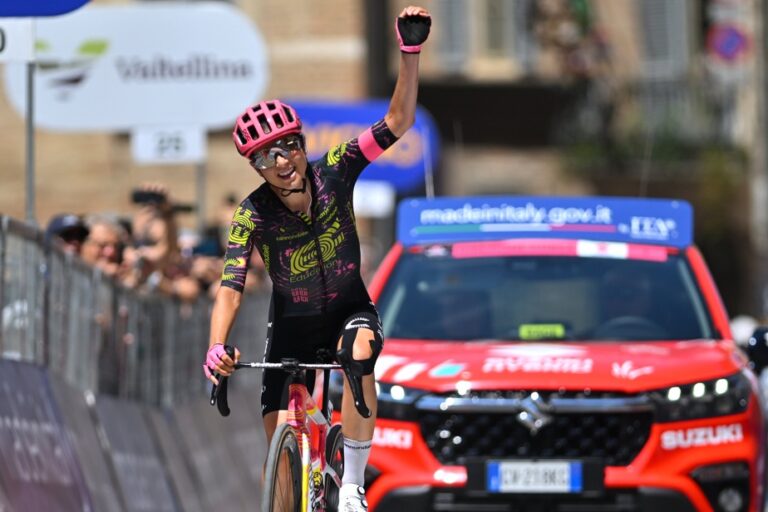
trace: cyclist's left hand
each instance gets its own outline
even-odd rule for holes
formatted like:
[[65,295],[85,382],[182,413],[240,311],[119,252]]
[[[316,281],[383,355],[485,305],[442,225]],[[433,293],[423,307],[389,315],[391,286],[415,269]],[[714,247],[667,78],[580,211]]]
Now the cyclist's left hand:
[[422,7],[414,6],[409,6],[402,10],[396,20],[395,28],[401,51],[405,53],[420,53],[421,46],[426,40],[430,31],[431,21],[431,17],[428,11]]
[[220,343],[216,343],[209,348],[206,356],[206,360],[203,366],[205,377],[218,386],[219,383],[214,374],[215,373],[225,377],[230,376],[235,369],[234,366],[235,362],[239,361],[240,355],[240,351],[235,347],[235,355],[234,360],[226,353],[224,345]]

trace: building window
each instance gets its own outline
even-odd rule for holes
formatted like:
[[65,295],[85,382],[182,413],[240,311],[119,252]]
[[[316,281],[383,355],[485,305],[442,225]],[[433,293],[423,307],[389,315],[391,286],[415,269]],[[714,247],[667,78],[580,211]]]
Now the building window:
[[460,75],[471,81],[512,81],[520,78],[528,72],[535,48],[533,37],[530,30],[530,17],[533,0],[441,0],[433,4],[433,13],[440,28],[440,36],[436,41],[437,62],[429,68],[434,75]]
[[658,80],[668,80],[682,77],[686,72],[689,64],[690,46],[689,40],[690,28],[690,18],[688,14],[688,4],[686,0],[645,0],[636,4],[639,10],[639,34],[642,39],[641,44],[644,54],[644,70],[648,78]]

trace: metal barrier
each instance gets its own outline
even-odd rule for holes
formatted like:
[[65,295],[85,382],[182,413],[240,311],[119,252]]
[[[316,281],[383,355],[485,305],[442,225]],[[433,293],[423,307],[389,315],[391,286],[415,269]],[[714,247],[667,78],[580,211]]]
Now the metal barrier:
[[[184,303],[166,296],[140,294],[121,286],[72,255],[46,245],[41,232],[26,224],[3,215],[0,220],[0,352],[3,358],[34,362],[45,366],[79,389],[166,406],[201,397],[209,387],[200,370],[208,343],[211,300],[203,296],[194,303]],[[251,360],[262,356],[269,302],[269,293],[246,295],[237,321],[230,337]],[[258,372],[249,372],[251,376],[237,380],[236,386],[251,387],[261,381]]]

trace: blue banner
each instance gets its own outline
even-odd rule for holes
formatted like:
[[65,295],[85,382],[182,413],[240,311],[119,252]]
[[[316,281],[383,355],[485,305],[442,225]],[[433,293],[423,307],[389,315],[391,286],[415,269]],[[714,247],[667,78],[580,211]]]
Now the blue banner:
[[[295,108],[304,126],[304,132],[307,138],[308,155],[311,160],[319,158],[334,146],[358,136],[374,123],[383,118],[387,111],[389,104],[389,100],[377,100],[355,103],[289,101],[287,102]],[[387,150],[362,173],[360,180],[389,182],[399,193],[406,193],[417,189],[424,184],[426,166],[436,165],[439,148],[438,134],[433,120],[426,110],[417,108],[415,124],[396,144]]]
[[488,196],[484,197],[444,197],[432,199],[408,199],[401,202],[398,211],[397,239],[405,245],[523,238],[578,239],[651,244],[683,248],[693,244],[693,213],[690,204],[682,200],[608,197],[516,197]]
[[0,17],[30,17],[53,16],[64,14],[76,10],[88,2],[88,0],[0,0]]

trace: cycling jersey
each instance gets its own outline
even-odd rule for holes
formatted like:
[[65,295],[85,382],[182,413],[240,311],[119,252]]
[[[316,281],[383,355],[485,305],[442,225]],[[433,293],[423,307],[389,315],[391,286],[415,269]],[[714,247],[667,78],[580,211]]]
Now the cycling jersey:
[[260,252],[273,286],[273,303],[275,316],[315,315],[347,308],[353,304],[366,304],[370,301],[360,273],[360,250],[352,203],[352,195],[355,182],[364,168],[398,139],[381,119],[358,137],[334,147],[320,159],[308,164],[306,178],[312,194],[311,216],[290,211],[266,183],[251,193],[237,208],[231,225],[221,285],[243,292],[247,265],[254,247]]

